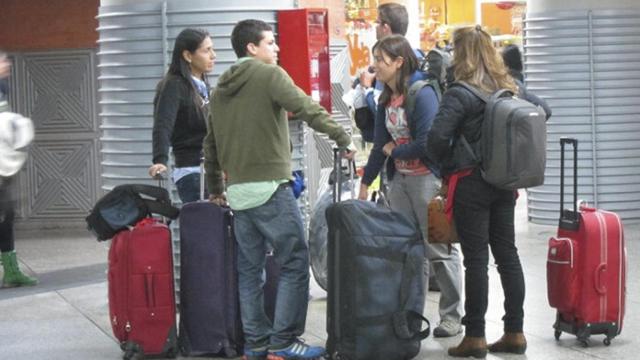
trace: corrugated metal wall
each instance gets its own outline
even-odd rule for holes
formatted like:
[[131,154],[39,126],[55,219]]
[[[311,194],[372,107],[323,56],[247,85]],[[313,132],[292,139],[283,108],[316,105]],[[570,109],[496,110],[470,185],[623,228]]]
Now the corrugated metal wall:
[[[579,141],[578,197],[600,208],[617,212],[626,221],[640,221],[640,42],[640,9],[623,10],[571,11],[527,14],[525,21],[525,71],[528,88],[548,101],[554,113],[548,124],[548,153],[545,185],[528,190],[528,212],[530,221],[535,223],[556,224],[559,216],[559,174],[560,168],[559,137],[576,137]],[[573,181],[568,180],[565,191],[571,194]],[[573,159],[569,155],[567,165]]]
[[[186,27],[196,27],[208,30],[212,38],[217,57],[213,73],[209,74],[210,85],[215,86],[218,77],[237,60],[230,41],[231,30],[237,21],[249,18],[261,19],[276,28],[276,9],[293,7],[292,1],[265,1],[241,0],[227,6],[209,5],[205,2],[191,1],[138,2],[134,1],[103,1],[98,14],[99,49],[98,56],[101,141],[102,169],[102,187],[105,192],[122,183],[154,183],[146,172],[151,163],[151,135],[153,124],[153,101],[156,85],[164,75],[169,62],[173,44],[178,33]],[[295,169],[304,169],[304,127],[300,124],[291,124],[291,131],[294,148],[293,164]],[[179,292],[179,233],[175,221],[173,230],[176,291]],[[308,209],[308,204],[303,197],[300,205]],[[169,182],[168,187],[174,188]]]
[[218,76],[232,65],[236,58],[230,43],[230,34],[235,22],[247,18],[259,18],[275,26],[275,9],[290,6],[290,1],[244,1],[242,6],[232,7],[189,8],[189,2],[175,2],[126,3],[125,5],[100,6],[98,18],[99,22],[99,86],[102,151],[103,156],[102,169],[103,189],[108,190],[121,183],[140,182],[150,182],[147,172],[151,157],[152,102],[155,92],[155,86],[165,73],[175,37],[184,27],[199,27],[207,29],[211,34],[217,54],[217,58],[213,73],[209,75],[210,84],[215,85]]

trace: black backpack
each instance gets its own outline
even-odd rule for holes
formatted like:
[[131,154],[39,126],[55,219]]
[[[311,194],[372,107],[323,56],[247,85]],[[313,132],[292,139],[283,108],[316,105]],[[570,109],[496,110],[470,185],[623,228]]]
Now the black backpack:
[[128,184],[117,186],[111,191],[99,199],[85,220],[90,231],[94,233],[99,241],[109,240],[118,232],[133,226],[142,219],[155,213],[171,219],[176,219],[180,211],[171,204],[168,191],[162,187],[140,184]]
[[443,93],[445,92],[447,85],[447,69],[450,67],[451,59],[450,55],[446,51],[435,48],[428,52],[423,58],[420,65],[420,70],[428,75],[425,80],[418,80],[411,85],[407,93],[407,98],[404,107],[409,117],[411,117],[415,108],[415,104],[417,95],[422,88],[426,86],[431,86],[436,94],[438,101],[440,101]]
[[448,70],[451,64],[451,56],[447,51],[435,48],[426,53],[423,58],[420,65],[420,70],[430,75],[430,78],[435,79],[440,86],[441,92],[445,92],[448,81]]
[[543,184],[546,164],[546,145],[547,141],[546,120],[546,115],[543,109],[523,99],[518,98],[508,90],[502,89],[492,94],[487,94],[464,82],[458,82],[453,84],[462,86],[486,103],[479,144],[479,149],[474,150],[463,134],[461,138],[462,144],[473,158],[481,164],[482,176],[485,181],[499,188],[509,190],[538,186]]

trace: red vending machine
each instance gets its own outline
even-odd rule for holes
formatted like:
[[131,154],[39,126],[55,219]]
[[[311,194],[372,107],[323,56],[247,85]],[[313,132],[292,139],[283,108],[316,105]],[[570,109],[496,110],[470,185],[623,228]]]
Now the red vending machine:
[[319,103],[331,114],[331,93],[330,74],[328,9],[294,9],[292,10],[282,10],[278,12],[278,41],[280,49],[279,56],[281,67],[286,70],[296,84],[315,100]]

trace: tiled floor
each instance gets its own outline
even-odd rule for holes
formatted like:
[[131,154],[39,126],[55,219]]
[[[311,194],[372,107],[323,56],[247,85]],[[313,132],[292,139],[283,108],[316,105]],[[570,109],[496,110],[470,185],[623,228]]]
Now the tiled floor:
[[[96,242],[87,234],[39,233],[21,235],[17,243],[18,253],[23,266],[38,274],[41,284],[31,288],[0,290],[0,359],[120,359],[121,353],[112,335],[109,324],[105,280],[107,244]],[[640,289],[635,278],[640,272],[640,224],[625,226],[628,255],[627,309],[623,331],[608,348],[602,344],[603,336],[593,336],[590,347],[584,348],[571,335],[563,335],[559,341],[554,340],[552,326],[555,314],[546,301],[546,241],[555,231],[555,227],[526,224],[526,211],[521,204],[518,208],[517,240],[526,277],[525,331],[528,341],[527,354],[522,356],[489,355],[487,359],[637,359],[640,346]],[[306,338],[309,343],[322,345],[326,337],[325,320],[326,294],[313,282],[311,294],[313,298],[309,307]],[[487,335],[489,342],[501,336],[502,294],[497,273],[493,264],[490,271],[490,302],[487,317]],[[446,359],[446,348],[458,343],[462,336],[447,339],[437,339],[430,337],[423,342],[422,350],[416,359]],[[431,292],[428,297],[427,314],[434,326],[437,321],[436,311],[439,294]]]

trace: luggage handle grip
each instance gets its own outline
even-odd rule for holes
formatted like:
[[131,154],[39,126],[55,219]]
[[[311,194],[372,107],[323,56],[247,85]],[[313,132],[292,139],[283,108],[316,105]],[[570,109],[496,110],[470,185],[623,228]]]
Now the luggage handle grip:
[[[340,202],[342,193],[342,158],[343,160],[342,150],[338,148],[333,148],[334,158],[334,175],[333,198],[333,203]],[[348,165],[348,169],[350,178],[352,198],[355,199],[354,172],[355,174],[355,160],[350,159]]]
[[204,155],[202,155],[200,161],[200,190],[199,188],[200,194],[200,201],[204,201],[208,199],[205,199],[205,166],[204,167],[205,160]]
[[608,269],[606,263],[601,263],[596,267],[594,277],[594,287],[597,293],[601,295],[605,295],[607,290],[605,285],[603,285],[602,277],[604,272]]
[[151,308],[155,307],[155,303],[154,288],[153,274],[148,272],[146,272],[144,278],[144,282],[146,299],[147,307]]
[[[577,154],[578,140],[574,138],[561,137],[560,140],[561,149],[560,168],[560,214],[559,227],[564,229],[577,230],[579,227],[579,215],[577,201]],[[573,204],[573,212],[569,211],[565,211],[564,206],[565,160],[565,145],[570,143],[573,147],[573,195],[574,199]]]

